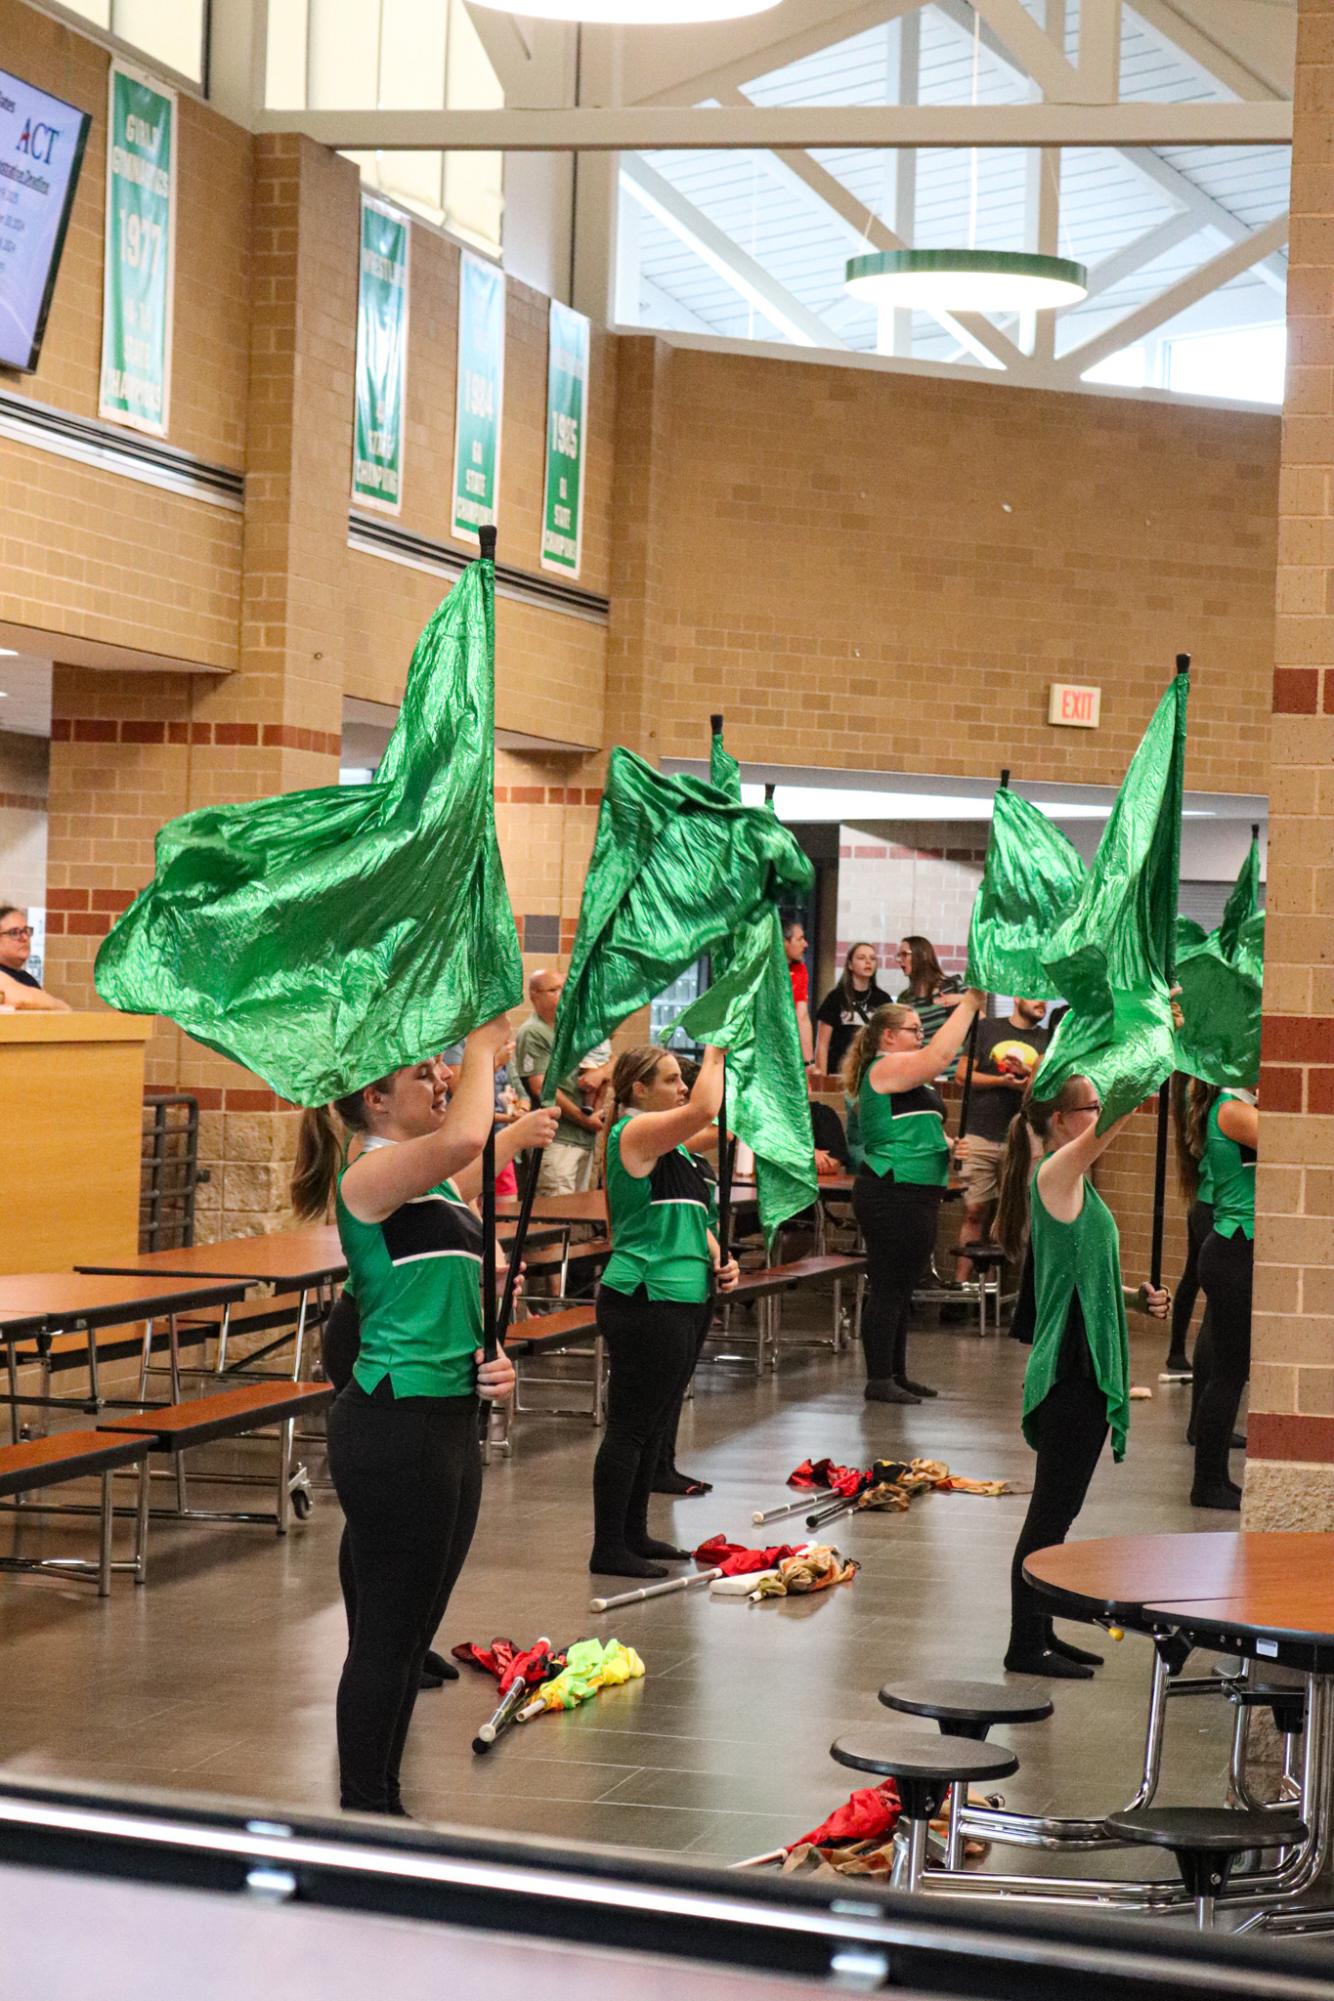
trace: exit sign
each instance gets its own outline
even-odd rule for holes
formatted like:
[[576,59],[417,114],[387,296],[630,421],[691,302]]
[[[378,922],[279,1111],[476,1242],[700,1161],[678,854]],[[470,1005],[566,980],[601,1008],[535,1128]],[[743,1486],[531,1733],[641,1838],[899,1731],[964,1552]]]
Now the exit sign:
[[1048,720],[1053,725],[1092,728],[1098,727],[1100,717],[1101,688],[1066,684],[1051,684]]

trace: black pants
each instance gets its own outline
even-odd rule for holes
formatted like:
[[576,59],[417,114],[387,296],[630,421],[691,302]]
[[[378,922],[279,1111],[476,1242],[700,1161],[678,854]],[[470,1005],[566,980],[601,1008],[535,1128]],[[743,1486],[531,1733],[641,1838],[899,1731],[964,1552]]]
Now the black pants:
[[[678,1396],[661,1439],[654,1477],[677,1473],[676,1454],[679,1426],[689,1381]],[[713,1301],[706,1312],[701,1311],[691,1375],[692,1380],[710,1330],[713,1316]]]
[[1195,1487],[1200,1488],[1221,1484],[1229,1479],[1228,1453],[1240,1401],[1250,1370],[1253,1245],[1241,1232],[1227,1239],[1213,1232],[1208,1237],[1200,1254],[1200,1277],[1208,1305],[1210,1339],[1207,1372],[1196,1412]]
[[642,1284],[631,1296],[603,1286],[597,1295],[597,1326],[608,1347],[609,1373],[607,1423],[594,1466],[594,1551],[606,1556],[638,1551],[646,1536],[649,1497],[664,1437],[689,1383],[699,1349],[701,1327],[712,1318],[712,1303],[652,1302]]
[[1028,1656],[1046,1650],[1050,1637],[1048,1603],[1023,1579],[1023,1562],[1035,1550],[1063,1543],[1080,1512],[1108,1432],[1105,1396],[1092,1377],[1076,1376],[1055,1384],[1034,1414],[1037,1448],[1033,1493],[1013,1557],[1011,1579],[1012,1617],[1008,1654]]
[[336,1700],[342,1806],[367,1812],[394,1812],[400,1804],[400,1763],[418,1689],[422,1661],[465,1560],[475,1529],[481,1493],[481,1465],[475,1397],[394,1399],[387,1379],[368,1397],[354,1380],[336,1399],[328,1414],[329,1465],[346,1521],[347,1554],[354,1592],[352,1632]]
[[1200,1286],[1199,1275],[1199,1257],[1205,1241],[1213,1228],[1213,1205],[1198,1200],[1192,1204],[1187,1217],[1188,1238],[1186,1260],[1173,1300],[1169,1360],[1173,1362],[1185,1362],[1187,1354],[1186,1342]]
[[908,1328],[912,1296],[934,1249],[942,1189],[894,1182],[863,1169],[854,1184],[852,1204],[867,1250],[869,1291],[863,1309],[861,1335],[868,1380],[902,1379],[906,1369]]

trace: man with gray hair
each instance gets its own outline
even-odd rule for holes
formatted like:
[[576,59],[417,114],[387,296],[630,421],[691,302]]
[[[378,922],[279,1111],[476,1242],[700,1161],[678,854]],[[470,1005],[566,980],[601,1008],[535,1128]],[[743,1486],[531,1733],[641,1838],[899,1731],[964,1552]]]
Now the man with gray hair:
[[[606,1114],[581,1096],[579,1068],[560,1081],[554,1100],[561,1115],[556,1137],[540,1156],[538,1194],[563,1195],[587,1189],[591,1180],[596,1140],[604,1125]],[[564,982],[563,975],[545,968],[532,972],[527,986],[534,1013],[521,1025],[516,1038],[513,1068],[533,1106],[541,1102],[547,1066],[554,1044],[554,1021]]]

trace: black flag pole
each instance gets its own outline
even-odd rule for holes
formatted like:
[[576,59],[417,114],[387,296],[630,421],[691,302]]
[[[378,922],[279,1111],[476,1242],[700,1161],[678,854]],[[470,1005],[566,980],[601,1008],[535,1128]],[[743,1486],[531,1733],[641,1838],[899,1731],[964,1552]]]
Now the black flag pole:
[[[727,1098],[726,1057],[724,1053],[722,1094],[718,1116],[719,1210],[718,1238],[721,1265],[729,1261],[732,1227],[732,1151],[727,1130]],[[723,736],[724,716],[720,713],[713,713],[710,719],[711,737],[716,740]]]
[[[957,1139],[962,1139],[967,1135],[973,1087],[974,1070],[981,1015],[976,1013],[970,1026],[965,1052],[967,1067],[964,1080]],[[1010,778],[1010,767],[1002,770],[1000,778],[1000,790],[1008,789]]]
[[[496,1294],[496,1262],[497,1240],[495,1139],[494,1112],[483,1151],[482,1198],[482,1281],[484,1358],[488,1361],[496,1359],[507,1325],[511,1282],[521,1248],[520,1240],[516,1237],[506,1288],[505,1310],[499,1313]],[[495,562],[497,543],[497,527],[493,524],[482,524],[478,530],[479,560]]]
[[[1151,1284],[1155,1290],[1161,1289],[1169,1133],[1171,1114],[1171,1076],[1160,1087],[1158,1100],[1150,1268]],[[1170,912],[1165,947],[1165,971],[1169,990],[1175,983],[1175,912]],[[1190,654],[1180,653],[1176,656],[1176,672],[1178,676],[1188,674],[1191,663]]]

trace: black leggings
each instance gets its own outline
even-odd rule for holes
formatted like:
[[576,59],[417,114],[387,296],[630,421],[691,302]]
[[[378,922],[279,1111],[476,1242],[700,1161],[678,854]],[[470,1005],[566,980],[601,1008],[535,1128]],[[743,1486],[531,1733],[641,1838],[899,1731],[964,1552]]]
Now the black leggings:
[[942,1189],[899,1183],[863,1169],[853,1187],[852,1205],[867,1249],[869,1290],[862,1314],[861,1336],[868,1380],[903,1379],[907,1364],[907,1339],[912,1296],[934,1249]]
[[346,1521],[346,1547],[354,1593],[352,1633],[336,1699],[342,1806],[366,1812],[400,1811],[400,1764],[420,1680],[422,1661],[469,1551],[482,1492],[477,1398],[393,1397],[387,1377],[369,1397],[354,1380],[335,1400],[327,1416],[329,1465]]
[[1228,1455],[1239,1404],[1250,1370],[1253,1245],[1241,1231],[1228,1239],[1212,1231],[1200,1254],[1200,1277],[1208,1305],[1210,1339],[1205,1377],[1195,1418],[1195,1485],[1197,1490],[1229,1481]]
[[1173,1299],[1169,1361],[1184,1362],[1187,1355],[1186,1342],[1200,1286],[1199,1273],[1199,1259],[1202,1248],[1213,1227],[1213,1205],[1198,1200],[1191,1205],[1187,1218],[1188,1235],[1186,1261]]
[[1029,1656],[1046,1651],[1050,1641],[1049,1601],[1038,1595],[1023,1577],[1023,1561],[1036,1550],[1063,1543],[1081,1510],[1108,1432],[1105,1396],[1095,1381],[1087,1377],[1073,1377],[1054,1385],[1033,1416],[1037,1453],[1032,1499],[1014,1552],[1011,1577],[1012,1616],[1008,1655]]
[[[689,1381],[677,1399],[661,1438],[654,1477],[665,1477],[677,1473],[676,1454],[679,1426]],[[701,1313],[690,1380],[692,1380],[710,1330],[713,1316],[713,1302],[709,1303],[708,1311]]]
[[708,1326],[713,1304],[650,1300],[642,1284],[632,1296],[602,1286],[596,1304],[598,1331],[605,1340],[610,1364],[607,1423],[594,1466],[594,1553],[610,1557],[630,1551],[639,1555],[646,1537],[649,1498],[664,1437],[693,1373],[700,1342],[701,1323]]

